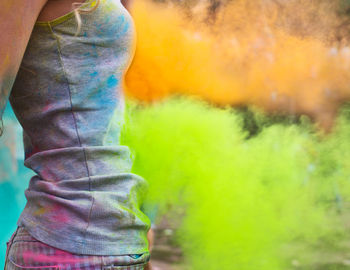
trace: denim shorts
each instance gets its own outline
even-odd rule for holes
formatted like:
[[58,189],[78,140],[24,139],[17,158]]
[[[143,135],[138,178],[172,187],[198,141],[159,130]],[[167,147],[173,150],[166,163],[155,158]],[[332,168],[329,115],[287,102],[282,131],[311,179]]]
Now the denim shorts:
[[80,269],[89,270],[144,270],[145,266],[148,262],[150,258],[150,254],[148,253],[127,255],[105,255],[85,255],[73,254],[57,248],[55,248],[39,241],[31,236],[24,227],[19,226],[13,234],[7,243],[7,247],[5,265],[5,270],[18,270],[22,269],[29,270],[76,270]]

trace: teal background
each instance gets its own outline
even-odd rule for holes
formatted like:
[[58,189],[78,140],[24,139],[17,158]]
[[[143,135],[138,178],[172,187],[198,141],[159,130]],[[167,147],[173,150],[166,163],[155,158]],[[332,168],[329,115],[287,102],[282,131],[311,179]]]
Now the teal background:
[[[24,154],[22,138],[22,129],[15,116],[9,103],[8,102],[3,116],[4,126],[4,133],[0,138],[0,211],[2,214],[0,217],[0,269],[4,268],[6,249],[6,243],[10,238],[16,227],[16,223],[19,216],[25,205],[26,200],[24,195],[24,191],[27,187],[31,176],[35,174],[24,166]],[[9,147],[11,144],[11,150]]]

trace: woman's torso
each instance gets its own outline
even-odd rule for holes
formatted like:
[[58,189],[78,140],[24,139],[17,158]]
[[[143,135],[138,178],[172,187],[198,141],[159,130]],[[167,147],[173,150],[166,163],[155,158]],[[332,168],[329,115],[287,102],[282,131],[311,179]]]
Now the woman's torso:
[[147,185],[144,179],[130,172],[132,163],[128,147],[119,145],[119,139],[123,118],[124,103],[122,89],[124,73],[131,61],[134,52],[135,38],[134,27],[130,15],[118,0],[101,0],[99,5],[95,10],[96,0],[89,0],[81,6],[81,30],[76,37],[77,25],[75,15],[71,12],[48,22],[37,22],[35,26],[9,99],[17,117],[23,128],[23,136],[25,151],[25,165],[35,171],[37,175],[31,178],[29,186],[25,193],[28,202],[18,221],[18,225],[24,226],[33,237],[49,245],[77,254],[107,255],[136,254],[148,251],[146,236],[150,221],[139,209],[141,197]]

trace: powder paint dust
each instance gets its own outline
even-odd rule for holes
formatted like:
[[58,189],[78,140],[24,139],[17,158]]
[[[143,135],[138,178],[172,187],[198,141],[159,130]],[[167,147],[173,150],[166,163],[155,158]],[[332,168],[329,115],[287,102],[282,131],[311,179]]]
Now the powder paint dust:
[[[295,262],[303,269],[311,269],[315,264],[319,264],[340,248],[342,240],[349,239],[342,213],[347,209],[337,203],[337,198],[345,202],[349,199],[350,183],[348,177],[350,173],[348,162],[350,155],[350,119],[345,113],[340,116],[333,134],[326,137],[319,135],[314,126],[307,121],[297,125],[273,124],[252,138],[246,139],[247,132],[242,127],[242,116],[231,109],[218,109],[201,102],[188,99],[170,99],[150,106],[130,105],[127,120],[122,136],[122,144],[129,145],[133,152],[135,159],[133,171],[148,180],[150,188],[147,202],[158,206],[160,216],[166,213],[178,225],[176,241],[184,253],[185,269],[238,269],[243,270],[270,269],[294,269]],[[256,119],[266,117],[261,113],[256,113]],[[329,253],[321,255],[322,248]]]
[[208,22],[207,11],[206,1],[200,1],[189,11],[172,4],[157,4],[145,0],[135,2],[132,13],[135,21],[137,32],[137,46],[135,58],[126,77],[129,95],[145,102],[158,100],[172,94],[182,94],[198,96],[216,104],[225,105],[255,104],[267,110],[287,113],[308,114],[326,126],[330,126],[340,104],[350,97],[350,89],[349,85],[350,49],[347,43],[349,33],[341,30],[340,25],[344,27],[343,18],[338,15],[339,1],[304,1],[300,0],[282,1],[259,0],[254,2],[245,0],[223,1],[213,21]]
[[[138,39],[135,58],[126,76],[127,93],[140,102],[130,106],[127,122],[122,137],[122,143],[130,146],[134,153],[134,172],[146,178],[150,185],[147,203],[156,204],[160,215],[171,212],[170,221],[178,225],[176,240],[184,253],[185,269],[222,269],[257,270],[313,269],[333,261],[346,261],[346,253],[339,254],[339,250],[345,250],[349,236],[346,216],[349,197],[350,119],[346,109],[337,117],[338,108],[350,97],[349,79],[350,55],[342,17],[338,13],[338,1],[275,1],[263,0],[255,1],[222,1],[215,18],[209,18],[205,1],[194,2],[190,5],[156,4],[149,1],[136,1],[133,10]],[[299,124],[274,123],[259,109],[252,110],[258,132],[251,137],[244,128],[243,115],[232,109],[220,109],[193,98],[168,99],[174,94],[201,98],[214,105],[239,105],[256,106],[266,111],[293,114],[307,114],[328,128],[336,120],[333,131],[325,137],[307,118],[302,117]]]

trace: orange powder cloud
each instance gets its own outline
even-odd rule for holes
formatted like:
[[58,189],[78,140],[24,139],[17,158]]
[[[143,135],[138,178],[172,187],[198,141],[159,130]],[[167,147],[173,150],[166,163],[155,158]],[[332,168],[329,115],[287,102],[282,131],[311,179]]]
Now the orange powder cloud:
[[218,105],[257,105],[267,110],[291,113],[307,113],[318,118],[331,118],[336,112],[339,104],[350,97],[350,48],[346,46],[346,38],[337,36],[336,26],[341,22],[335,11],[335,5],[322,0],[316,1],[297,0],[283,1],[262,0],[258,1],[238,0],[223,4],[214,21],[210,23],[206,18],[206,4],[194,6],[191,17],[180,8],[167,4],[157,4],[144,0],[135,2],[132,13],[135,21],[137,32],[137,47],[134,60],[126,76],[127,93],[133,97],[146,102],[152,102],[174,94],[197,96]]

